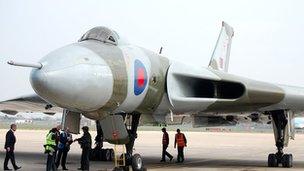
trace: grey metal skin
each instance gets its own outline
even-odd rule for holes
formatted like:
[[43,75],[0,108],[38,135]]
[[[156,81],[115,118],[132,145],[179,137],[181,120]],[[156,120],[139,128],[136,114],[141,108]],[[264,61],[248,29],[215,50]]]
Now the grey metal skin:
[[[228,62],[230,47],[225,44],[230,43],[234,31],[224,23],[220,36],[225,38],[223,42],[225,46],[217,44],[216,51],[225,50],[226,58],[215,55],[220,53],[213,53],[211,65],[207,68],[189,66],[182,63],[175,62],[148,50],[126,43],[112,30],[102,27],[93,28],[82,37],[80,41],[56,50],[48,54],[39,62],[42,66],[33,69],[30,76],[31,84],[36,93],[48,103],[72,111],[81,113],[92,119],[99,120],[113,113],[123,113],[141,112],[143,120],[150,122],[164,122],[165,115],[170,113],[177,114],[193,114],[204,113],[209,115],[218,114],[249,112],[265,112],[273,110],[291,110],[296,113],[303,111],[304,92],[303,88],[283,86],[253,80],[232,75],[227,73],[228,63],[223,63],[224,69],[214,68],[214,66],[221,66],[219,61]],[[134,79],[133,68],[134,59],[140,59],[147,71],[147,85],[141,95],[134,95],[132,83]],[[1,110],[13,112],[15,102],[6,101],[0,104]],[[237,93],[227,98],[225,94],[226,90],[232,90]],[[211,87],[204,87],[209,83]],[[208,95],[204,92],[210,91]]]
[[[35,68],[31,71],[30,80],[33,89],[42,99],[36,96],[31,96],[0,102],[0,111],[13,114],[19,111],[48,111],[50,107],[52,112],[57,111],[59,107],[78,114],[80,113],[89,118],[102,121],[103,129],[108,142],[123,144],[129,143],[129,151],[132,151],[140,116],[143,123],[164,123],[166,114],[170,114],[172,120],[174,115],[183,114],[207,117],[231,115],[243,115],[243,113],[257,112],[269,115],[273,123],[276,145],[278,150],[277,154],[269,154],[268,165],[274,167],[281,163],[285,167],[292,167],[292,156],[283,153],[283,146],[287,146],[289,138],[294,138],[292,119],[304,111],[304,88],[273,84],[244,78],[227,73],[232,38],[234,34],[232,27],[223,22],[221,31],[214,51],[208,67],[195,67],[174,61],[142,48],[127,43],[113,30],[103,27],[93,28],[83,35],[79,42],[58,49],[48,54],[36,64],[8,62],[13,65]],[[129,134],[125,128],[124,114],[128,114],[132,114],[132,135]],[[226,117],[227,122],[233,121],[233,117]],[[198,122],[206,122],[201,118],[196,118]],[[22,107],[29,103],[32,107]],[[44,103],[46,107],[41,109]],[[124,115],[113,115],[110,114],[123,114]]]
[[41,69],[33,69],[30,76],[30,81],[33,88],[38,95],[50,103],[69,110],[79,112],[97,110],[107,102],[111,96],[113,89],[112,85],[113,83],[113,79],[111,70],[103,58],[86,48],[80,45],[80,43],[72,44],[52,52],[43,58],[40,62],[43,66]]
[[[174,114],[203,112],[208,113],[226,113],[248,111],[258,111],[262,112],[271,110],[284,109],[291,109],[297,112],[301,111],[304,105],[300,102],[304,96],[303,89],[265,83],[236,76],[226,73],[228,65],[225,62],[225,67],[223,71],[212,69],[213,64],[208,68],[195,67],[172,61],[162,56],[142,48],[128,44],[120,40],[118,34],[110,30],[97,27],[83,36],[80,42],[71,44],[56,50],[48,54],[39,62],[42,66],[32,70],[30,77],[31,84],[36,93],[47,102],[53,105],[73,111],[82,113],[86,116],[92,119],[99,120],[112,113],[119,112],[123,112],[130,113],[135,111],[143,113],[142,118],[148,121],[161,121],[164,116],[172,111]],[[244,92],[238,97],[227,99],[219,97],[207,97],[201,96],[195,92],[201,80],[224,82],[233,82],[238,83],[243,86]],[[135,77],[130,74],[132,59],[130,59],[135,56],[142,56],[145,61],[144,65],[149,66],[147,85],[145,92],[139,97],[127,98],[132,92],[133,88],[130,83]],[[126,54],[126,49],[132,49],[136,52],[130,54]],[[212,59],[213,63],[217,61],[217,57],[214,52]],[[11,111],[13,107],[10,105],[8,110],[4,105],[4,110]],[[139,100],[138,104],[132,104],[132,100]],[[233,36],[233,30],[230,28],[229,36]],[[113,37],[108,41],[109,36]],[[222,27],[227,27],[224,23]],[[221,49],[218,45],[216,49]],[[226,53],[228,57],[230,53]]]
[[[90,118],[98,120],[109,114],[113,113],[125,99],[127,95],[127,80],[128,78],[124,58],[121,51],[118,47],[92,40],[72,44],[50,53],[39,62],[44,66],[40,69],[33,69],[30,78],[31,84],[36,93],[48,102],[57,106],[73,111],[80,112]],[[162,98],[165,91],[165,76],[168,65],[168,59],[157,60],[157,55],[149,54],[152,64],[157,65],[151,71],[152,75],[158,80],[156,83],[152,82],[148,85],[147,96],[138,107],[138,111],[142,112],[149,111],[150,114],[156,109]]]

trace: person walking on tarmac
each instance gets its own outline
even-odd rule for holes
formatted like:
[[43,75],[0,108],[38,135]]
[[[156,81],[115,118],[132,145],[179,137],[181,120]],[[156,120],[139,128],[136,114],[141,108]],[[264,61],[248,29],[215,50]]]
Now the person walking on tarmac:
[[17,128],[17,125],[15,124],[11,124],[10,129],[6,134],[5,146],[4,147],[6,151],[6,155],[4,161],[4,170],[13,170],[8,168],[8,161],[11,160],[11,162],[14,168],[14,170],[17,170],[21,168],[22,167],[17,166],[15,162],[14,151],[15,144],[16,142],[16,138],[14,134]]
[[91,136],[89,132],[89,128],[87,126],[83,126],[85,127],[82,127],[83,132],[83,136],[80,138],[73,140],[78,142],[81,146],[82,150],[81,161],[81,167],[77,169],[80,170],[89,170],[89,156],[91,148],[92,140],[91,141]]
[[47,160],[46,167],[46,171],[56,171],[57,169],[55,163],[55,152],[57,147],[56,144],[56,133],[57,129],[56,128],[52,128],[46,136],[46,144],[44,145],[45,149],[45,154],[47,154]]
[[166,155],[170,160],[171,162],[173,158],[173,156],[169,153],[167,151],[167,150],[169,143],[169,136],[166,130],[166,128],[162,128],[163,135],[162,142],[162,158],[160,162],[166,162],[166,157],[165,159]]
[[177,144],[178,153],[177,158],[177,163],[181,163],[184,162],[184,147],[187,147],[187,142],[186,138],[184,134],[180,132],[180,129],[177,129],[177,135],[176,133],[175,138],[174,147],[175,149]]
[[66,160],[68,152],[70,149],[70,145],[71,145],[73,141],[72,139],[72,135],[69,130],[69,128],[66,128],[66,130],[63,130],[60,135],[58,147],[58,152],[56,162],[56,167],[58,168],[61,160],[62,171],[63,170],[69,170],[66,167]]

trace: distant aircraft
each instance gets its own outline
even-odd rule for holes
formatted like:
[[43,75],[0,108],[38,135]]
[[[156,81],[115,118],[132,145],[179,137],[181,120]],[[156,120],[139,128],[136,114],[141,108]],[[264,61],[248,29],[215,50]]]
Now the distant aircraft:
[[29,120],[19,119],[14,121],[16,122],[14,123],[18,124],[31,123],[33,123],[33,120]]
[[[142,170],[142,160],[139,154],[132,155],[137,129],[140,119],[142,123],[164,123],[167,114],[173,115],[189,113],[199,125],[217,125],[226,124],[244,117],[258,120],[260,116],[265,116],[272,121],[277,149],[277,153],[268,155],[268,166],[277,167],[280,163],[284,167],[292,167],[293,158],[291,154],[283,154],[283,148],[288,145],[289,139],[294,137],[294,127],[292,119],[304,110],[304,88],[273,84],[249,79],[229,74],[228,69],[231,41],[234,34],[233,28],[222,21],[222,27],[208,67],[192,66],[171,60],[161,55],[128,43],[121,38],[115,31],[105,27],[95,27],[84,34],[78,42],[60,48],[50,53],[36,63],[20,63],[9,60],[8,64],[33,68],[30,77],[30,82],[36,94],[0,102],[0,111],[9,114],[15,114],[19,112],[35,112],[54,113],[63,111],[63,125],[69,128],[75,132],[79,131],[80,115],[96,120],[98,136],[113,144],[126,144],[127,165],[132,165],[134,170]],[[247,117],[247,113],[262,113],[261,115],[256,114],[251,117]],[[189,34],[189,43],[196,37]],[[275,65],[275,61],[268,66]],[[99,139],[98,144],[103,140]]]
[[297,129],[303,129],[304,127],[304,117],[296,117],[294,120],[294,127]]

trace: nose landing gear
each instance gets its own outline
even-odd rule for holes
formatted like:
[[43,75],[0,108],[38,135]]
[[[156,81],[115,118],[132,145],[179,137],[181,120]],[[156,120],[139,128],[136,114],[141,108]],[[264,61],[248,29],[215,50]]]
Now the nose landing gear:
[[141,113],[132,113],[131,115],[127,116],[129,121],[130,121],[130,125],[126,125],[127,131],[129,135],[129,143],[125,144],[126,153],[122,155],[121,155],[120,159],[117,159],[121,162],[125,161],[125,165],[123,166],[118,166],[113,169],[115,170],[120,170],[127,171],[129,170],[129,166],[131,166],[133,171],[142,171],[144,170],[144,166],[142,157],[138,154],[131,155],[133,154],[133,149],[135,140],[137,137],[137,129],[139,124],[140,114]]

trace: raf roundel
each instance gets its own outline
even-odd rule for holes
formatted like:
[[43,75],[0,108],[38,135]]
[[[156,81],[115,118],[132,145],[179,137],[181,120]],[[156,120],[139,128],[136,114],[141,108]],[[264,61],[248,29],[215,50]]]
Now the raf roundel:
[[146,69],[144,65],[141,61],[136,59],[134,63],[134,94],[137,96],[141,94],[145,89],[147,84],[147,73]]

